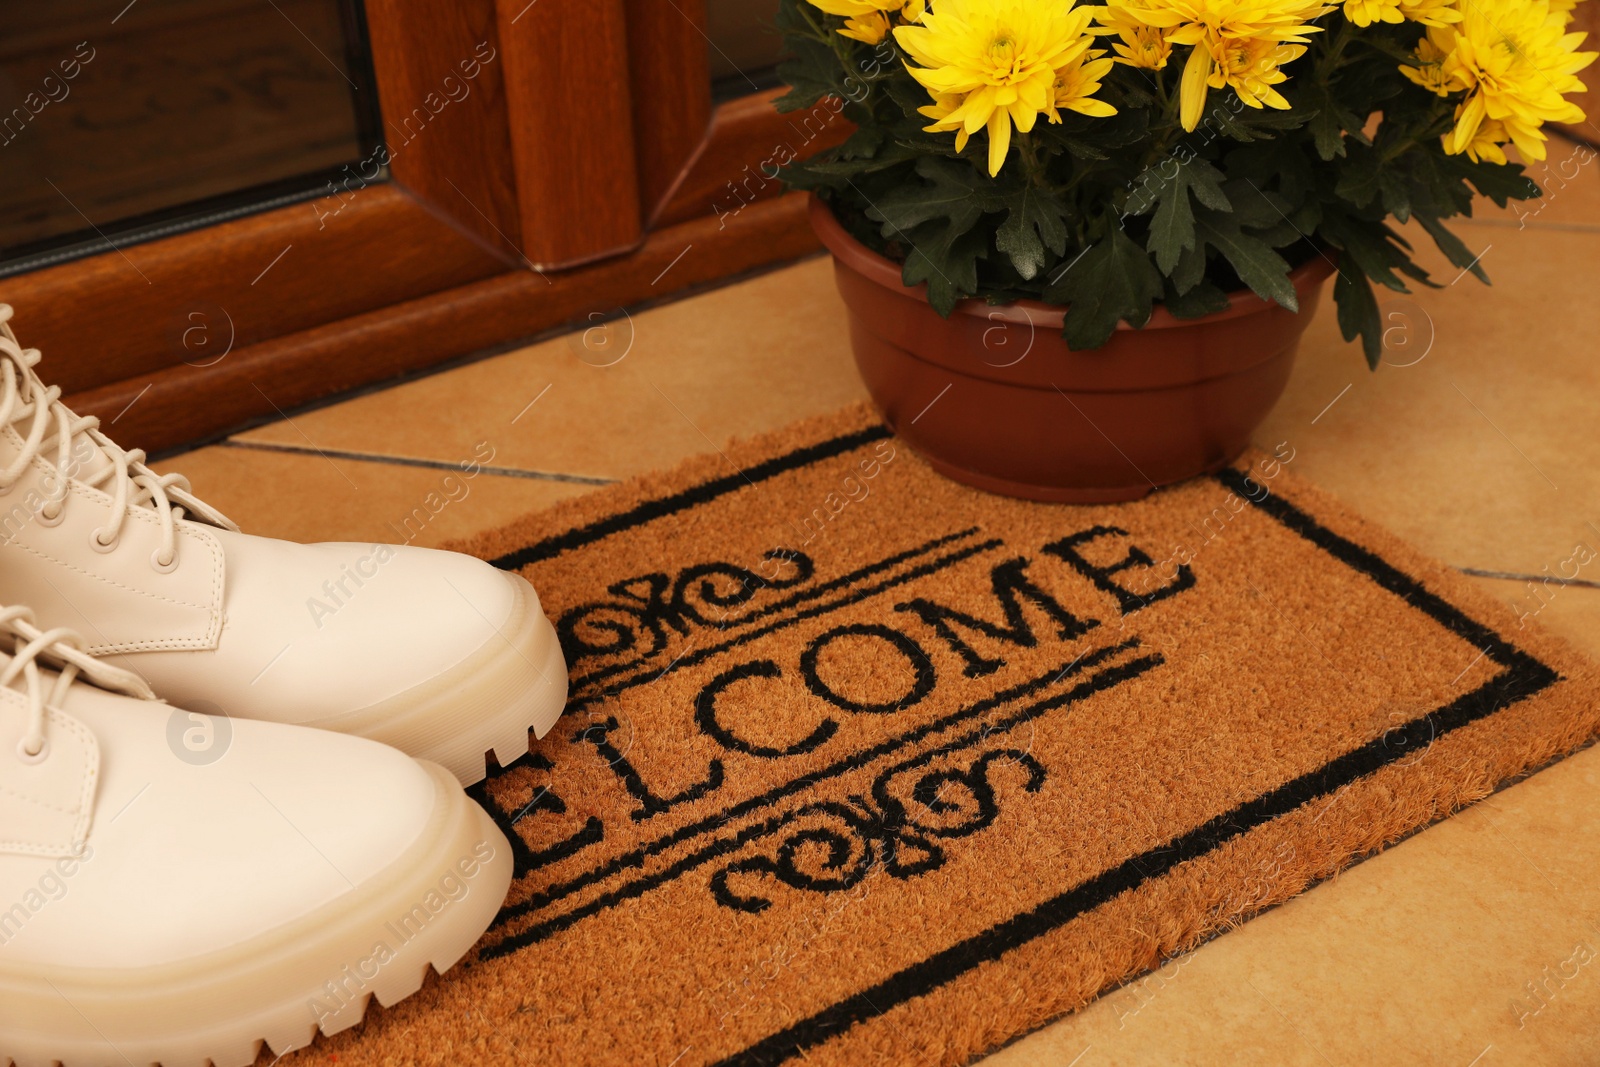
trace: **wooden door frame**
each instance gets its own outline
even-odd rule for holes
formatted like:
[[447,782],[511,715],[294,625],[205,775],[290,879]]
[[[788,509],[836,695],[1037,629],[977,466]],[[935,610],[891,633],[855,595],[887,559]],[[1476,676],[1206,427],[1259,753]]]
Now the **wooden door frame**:
[[798,196],[781,197],[773,161],[830,147],[849,133],[847,121],[825,104],[801,116],[778,115],[767,93],[712,106],[700,0],[376,0],[365,3],[387,143],[317,198],[0,280],[0,299],[14,305],[21,341],[45,352],[44,375],[128,447],[167,450],[336,394],[550,330],[588,314],[661,297],[815,250]]

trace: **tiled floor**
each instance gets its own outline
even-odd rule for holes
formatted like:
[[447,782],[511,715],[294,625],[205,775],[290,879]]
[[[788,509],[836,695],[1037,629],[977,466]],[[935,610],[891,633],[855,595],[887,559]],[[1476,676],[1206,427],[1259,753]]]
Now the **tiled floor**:
[[[1600,844],[1591,813],[1600,809],[1600,752],[1589,750],[1510,789],[993,1056],[991,1065],[1430,1063],[1460,1067],[1600,1063]],[[272,424],[160,465],[188,472],[200,492],[254,532],[301,539],[395,539],[398,522],[422,507],[429,517],[417,542],[438,545],[588,488],[861,398],[827,261],[816,259],[675,304]],[[1296,469],[1575,642],[1600,657],[1600,556],[1545,601],[1532,596],[1528,580],[1559,568],[1579,543],[1600,551],[1600,437],[1595,431],[1600,382],[1600,306],[1592,281],[1600,262],[1600,163],[1591,151],[1553,144],[1549,196],[1539,209],[1490,210],[1460,229],[1496,282],[1489,289],[1425,254],[1445,288],[1387,300],[1391,364],[1370,375],[1325,306],[1307,338],[1287,395],[1259,436],[1262,443],[1292,442]],[[464,460],[484,466],[474,478],[461,476]]]

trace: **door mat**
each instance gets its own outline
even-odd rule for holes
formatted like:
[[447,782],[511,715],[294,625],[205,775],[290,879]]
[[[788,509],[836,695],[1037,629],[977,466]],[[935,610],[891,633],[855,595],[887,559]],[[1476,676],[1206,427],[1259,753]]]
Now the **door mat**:
[[1101,507],[1046,506],[980,494],[938,477],[862,409],[851,409],[536,514],[467,547],[532,579],[560,632],[573,678],[568,714],[532,754],[476,789],[515,845],[519,875],[505,909],[468,964],[414,998],[303,1054],[307,1062],[485,1064],[959,1064],[1047,1022],[1590,740],[1600,714],[1591,664],[1293,476],[1293,443],[1139,502]]

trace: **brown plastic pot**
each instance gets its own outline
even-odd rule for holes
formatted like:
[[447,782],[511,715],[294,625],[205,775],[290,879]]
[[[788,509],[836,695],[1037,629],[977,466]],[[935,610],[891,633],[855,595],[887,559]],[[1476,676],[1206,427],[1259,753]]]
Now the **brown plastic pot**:
[[892,429],[945,476],[988,491],[1042,501],[1092,503],[1138,499],[1153,489],[1221,468],[1240,454],[1287,384],[1300,337],[1312,319],[1323,284],[1334,269],[1326,257],[1315,256],[1290,274],[1302,310],[1293,313],[1246,290],[1231,294],[1229,308],[1201,319],[1179,320],[1158,306],[1143,330],[1121,325],[1108,343],[1095,351],[1071,351],[1060,334],[1065,309],[1030,300],[1001,306],[968,299],[945,320],[926,303],[925,286],[904,287],[900,266],[866,248],[846,232],[821,200],[811,198],[810,223],[834,257],[836,284],[849,310],[853,352],[867,388]]

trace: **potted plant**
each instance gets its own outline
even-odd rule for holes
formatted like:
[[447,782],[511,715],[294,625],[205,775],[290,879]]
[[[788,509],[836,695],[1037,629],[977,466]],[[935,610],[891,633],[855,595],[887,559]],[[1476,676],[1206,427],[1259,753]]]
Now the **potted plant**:
[[1500,205],[1541,194],[1504,148],[1543,160],[1546,122],[1580,122],[1578,71],[1595,58],[1568,29],[1573,0],[1118,0],[1094,8],[1060,0],[782,0],[779,23],[793,57],[779,70],[790,87],[779,109],[839,108],[857,129],[839,148],[783,169],[788,184],[812,191],[812,223],[833,255],[863,379],[893,428],[944,473],[987,489],[1038,499],[1082,502],[1127,499],[1229,462],[1284,389],[1297,343],[1330,276],[1342,331],[1377,366],[1384,331],[1372,283],[1405,292],[1409,281],[1433,286],[1396,225],[1414,222],[1455,266],[1488,281],[1473,252],[1444,225],[1483,195]]

